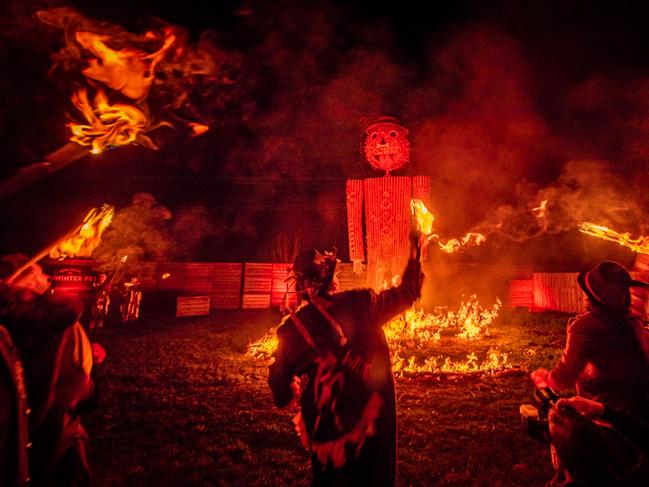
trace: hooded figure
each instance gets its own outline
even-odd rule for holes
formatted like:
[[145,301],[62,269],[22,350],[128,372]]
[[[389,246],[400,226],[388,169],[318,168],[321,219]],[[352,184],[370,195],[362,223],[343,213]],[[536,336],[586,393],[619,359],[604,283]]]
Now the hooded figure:
[[300,293],[304,304],[284,320],[277,330],[278,347],[274,354],[274,362],[269,369],[269,383],[276,405],[286,407],[295,397],[300,403],[300,412],[294,421],[304,444],[311,453],[313,478],[311,485],[354,485],[393,486],[396,481],[396,411],[395,386],[387,341],[380,325],[410,307],[419,296],[422,282],[420,255],[421,236],[414,230],[411,234],[411,257],[404,272],[400,285],[378,293],[369,288],[335,293],[337,260],[334,255],[311,249],[298,255],[293,266],[296,288]]

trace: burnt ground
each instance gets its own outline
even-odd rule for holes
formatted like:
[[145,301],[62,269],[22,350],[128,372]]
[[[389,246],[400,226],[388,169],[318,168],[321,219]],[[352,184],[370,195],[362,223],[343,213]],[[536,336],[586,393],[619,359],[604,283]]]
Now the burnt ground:
[[[100,370],[101,396],[98,409],[84,418],[91,440],[91,455],[96,485],[178,486],[183,485],[308,485],[310,476],[307,456],[293,430],[290,412],[274,408],[266,382],[266,364],[247,355],[247,343],[256,339],[279,320],[279,314],[269,311],[218,311],[212,317],[145,319],[130,327],[108,324],[97,337],[107,350],[109,358]],[[489,340],[510,350],[510,362],[522,369],[494,375],[430,375],[400,379],[397,384],[399,429],[399,485],[542,486],[552,475],[548,448],[528,438],[520,429],[519,404],[531,401],[532,386],[525,372],[539,366],[552,366],[563,345],[566,316],[509,312],[491,327]],[[467,342],[461,346],[470,352],[478,343]]]

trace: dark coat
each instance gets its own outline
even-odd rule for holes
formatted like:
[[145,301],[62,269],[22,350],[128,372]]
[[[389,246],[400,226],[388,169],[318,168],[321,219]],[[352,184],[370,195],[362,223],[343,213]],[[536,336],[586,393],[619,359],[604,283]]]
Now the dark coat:
[[[347,349],[362,362],[364,372],[363,377],[369,390],[378,393],[382,403],[379,415],[375,422],[376,432],[365,440],[359,454],[348,452],[348,459],[342,468],[334,468],[332,464],[322,465],[312,453],[313,485],[357,485],[390,486],[396,483],[396,437],[397,433],[395,387],[387,342],[381,326],[390,319],[409,308],[419,296],[422,280],[420,264],[414,260],[409,262],[399,286],[377,293],[370,289],[347,291],[327,296],[326,310],[340,326],[347,341]],[[300,398],[301,414],[308,426],[316,414],[313,389],[317,370],[316,361],[318,354],[300,332],[293,319],[289,317],[277,330],[278,347],[274,355],[275,359],[269,370],[269,383],[276,404],[281,407],[288,405],[294,396],[291,386],[294,377],[305,376],[307,385]],[[303,324],[319,350],[332,350],[339,346],[339,337],[335,330],[317,307],[311,303],[301,308],[297,313],[298,320]]]
[[645,419],[649,418],[649,357],[646,333],[643,329],[641,321],[634,317],[609,314],[595,308],[569,321],[567,332],[567,341],[562,357],[551,373],[550,381],[560,389],[574,387],[579,395],[596,400],[619,410],[634,413]]

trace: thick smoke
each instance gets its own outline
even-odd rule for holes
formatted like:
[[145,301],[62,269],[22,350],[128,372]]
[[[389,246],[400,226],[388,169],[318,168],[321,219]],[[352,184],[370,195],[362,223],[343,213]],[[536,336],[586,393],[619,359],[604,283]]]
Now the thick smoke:
[[229,42],[241,52],[241,69],[235,88],[221,103],[189,104],[186,117],[195,108],[222,126],[175,151],[162,151],[161,158],[204,174],[247,181],[206,206],[219,206],[223,248],[240,245],[239,237],[257,257],[272,259],[269,242],[299,240],[302,245],[338,246],[344,259],[347,245],[344,181],[349,178],[380,177],[363,159],[360,151],[362,122],[382,114],[396,117],[411,131],[411,163],[395,175],[430,174],[432,181],[432,208],[441,238],[458,236],[468,231],[481,231],[489,237],[484,246],[505,247],[513,242],[550,252],[545,235],[558,241],[563,234],[575,232],[578,221],[606,224],[619,231],[641,232],[648,206],[642,188],[649,184],[645,163],[649,152],[649,80],[631,65],[596,63],[597,55],[591,53],[585,66],[576,49],[561,52],[555,47],[579,34],[563,29],[553,41],[538,42],[507,17],[476,16],[437,24],[430,35],[408,36],[382,11],[346,2],[251,2],[239,11],[238,26]]
[[[254,48],[251,57],[262,61],[254,78],[265,85],[267,96],[247,105],[246,125],[253,135],[229,155],[229,170],[269,173],[296,186],[307,186],[309,177],[376,177],[358,151],[361,120],[376,115],[395,115],[411,130],[412,162],[401,174],[429,174],[432,178],[432,203],[441,235],[455,236],[468,231],[481,231],[489,236],[486,246],[501,242],[525,242],[532,247],[541,235],[574,231],[578,222],[586,220],[609,225],[622,231],[636,231],[645,219],[646,202],[633,186],[646,178],[643,169],[647,152],[647,82],[636,78],[622,82],[594,75],[588,80],[565,78],[553,88],[540,84],[544,67],[526,52],[529,48],[497,24],[475,24],[455,27],[429,44],[426,62],[418,65],[394,46],[395,35],[378,21],[372,26],[353,27],[344,8],[308,11],[289,6],[281,12],[254,16],[269,34]],[[558,97],[556,114],[544,109],[543,102],[550,96]],[[336,225],[344,228],[344,212],[338,210]],[[332,218],[331,212],[319,215],[325,224]],[[286,193],[280,192],[274,196],[285,202]],[[561,86],[569,89],[555,93]]]

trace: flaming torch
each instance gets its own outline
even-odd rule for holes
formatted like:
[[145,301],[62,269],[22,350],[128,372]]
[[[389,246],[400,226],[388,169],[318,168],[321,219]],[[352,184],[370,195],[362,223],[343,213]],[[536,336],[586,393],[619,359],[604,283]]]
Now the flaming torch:
[[74,256],[81,257],[90,257],[101,241],[101,237],[106,228],[110,225],[114,214],[114,206],[104,204],[99,208],[95,208],[90,210],[80,225],[35,255],[13,273],[6,281],[10,284],[35,263],[39,261],[48,255],[52,258],[61,259]]
[[420,231],[427,236],[428,240],[436,239],[440,250],[446,253],[454,253],[461,249],[472,246],[477,246],[486,241],[486,237],[482,233],[470,232],[458,239],[454,238],[444,242],[441,241],[439,236],[433,233],[433,227],[435,216],[429,211],[421,200],[417,199],[411,199],[411,211]]
[[[69,142],[59,149],[46,156],[44,161],[24,167],[15,175],[0,183],[0,202],[42,177],[66,166],[90,153],[95,155],[120,146],[135,144],[151,149],[158,149],[147,133],[162,126],[173,126],[166,119],[153,124],[148,99],[152,99],[165,110],[164,117],[185,125],[189,136],[196,137],[205,134],[211,127],[205,120],[189,120],[185,112],[191,113],[191,118],[204,118],[208,115],[200,115],[201,108],[209,105],[203,98],[214,95],[213,85],[234,84],[228,73],[239,62],[233,54],[219,51],[206,36],[194,46],[187,43],[187,35],[181,29],[169,26],[140,35],[130,33],[118,26],[92,21],[73,9],[64,7],[36,12],[38,18],[46,24],[59,28],[65,33],[66,46],[51,57],[56,61],[55,66],[74,76],[82,75],[88,86],[77,89],[72,96],[72,102],[86,121],[67,123],[71,133]],[[88,89],[93,89],[94,96],[89,97]],[[200,104],[191,102],[200,98]]]
[[624,247],[628,248],[634,252],[642,254],[649,254],[649,236],[643,236],[633,239],[629,233],[620,233],[605,226],[595,224],[587,222],[583,222],[578,225],[578,227],[581,232],[591,236],[614,242]]

